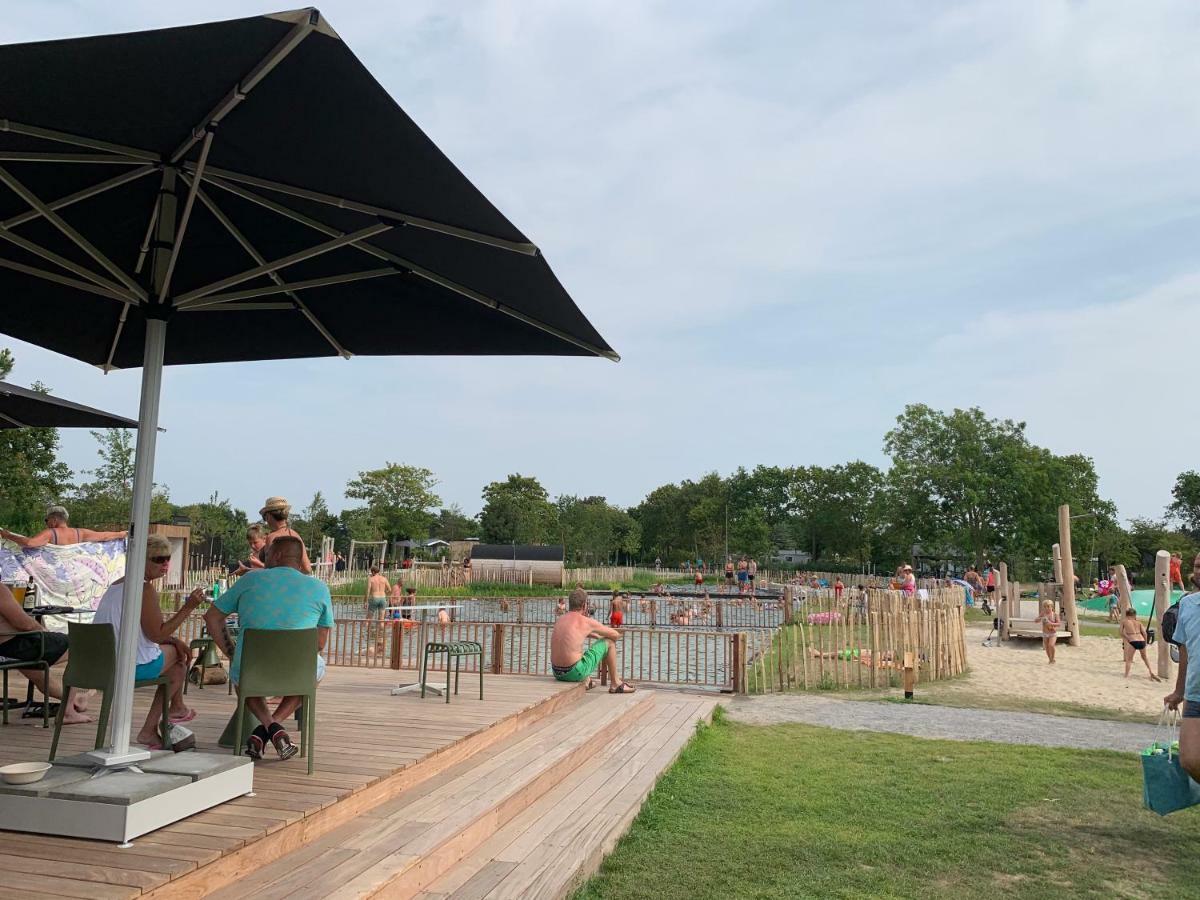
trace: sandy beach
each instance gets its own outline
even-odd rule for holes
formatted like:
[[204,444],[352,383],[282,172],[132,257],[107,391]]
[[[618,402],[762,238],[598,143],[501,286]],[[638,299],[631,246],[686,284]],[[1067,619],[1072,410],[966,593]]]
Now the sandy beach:
[[[1129,679],[1123,676],[1122,643],[1116,638],[1084,636],[1079,647],[1071,647],[1064,640],[1058,643],[1056,665],[1049,666],[1039,640],[1014,640],[989,647],[980,646],[989,631],[983,627],[967,627],[969,672],[963,678],[939,686],[938,694],[949,697],[958,692],[1072,703],[1155,716],[1162,708],[1162,698],[1174,684],[1175,668],[1173,664],[1171,678],[1161,683],[1151,682],[1139,657],[1135,656]],[[1157,644],[1147,650],[1153,668],[1157,666]]]

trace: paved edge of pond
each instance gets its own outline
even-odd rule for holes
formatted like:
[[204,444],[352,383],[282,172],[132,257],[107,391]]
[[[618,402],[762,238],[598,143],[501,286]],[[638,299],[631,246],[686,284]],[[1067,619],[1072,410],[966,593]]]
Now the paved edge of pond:
[[1034,713],[885,702],[855,701],[798,694],[738,697],[725,703],[730,719],[754,725],[801,723],[841,729],[895,733],[926,738],[996,742],[1040,746],[1137,752],[1154,740],[1157,729],[1155,725],[1080,718]]

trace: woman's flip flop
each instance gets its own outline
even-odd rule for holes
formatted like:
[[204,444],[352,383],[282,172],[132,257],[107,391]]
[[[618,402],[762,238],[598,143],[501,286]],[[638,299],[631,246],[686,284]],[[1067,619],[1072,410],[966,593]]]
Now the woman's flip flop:
[[170,715],[169,718],[170,722],[176,724],[181,724],[192,721],[197,715],[195,709],[189,708],[184,714],[178,715]]

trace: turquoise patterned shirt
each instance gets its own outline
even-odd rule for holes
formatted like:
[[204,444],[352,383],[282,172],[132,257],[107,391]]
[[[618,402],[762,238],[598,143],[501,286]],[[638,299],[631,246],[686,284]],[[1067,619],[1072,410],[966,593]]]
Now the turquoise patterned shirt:
[[[315,577],[305,575],[290,567],[279,567],[252,571],[241,577],[213,605],[226,615],[237,614],[239,618],[239,629],[296,630],[335,626],[329,588]],[[243,642],[238,640],[230,674],[234,681],[238,681]]]

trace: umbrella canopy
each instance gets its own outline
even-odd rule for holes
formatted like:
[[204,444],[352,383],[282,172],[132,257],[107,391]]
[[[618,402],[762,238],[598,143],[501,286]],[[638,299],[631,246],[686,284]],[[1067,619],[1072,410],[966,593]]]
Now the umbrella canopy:
[[[144,535],[148,524],[162,365],[340,355],[493,354],[617,355],[578,310],[532,242],[484,197],[390,98],[316,10],[308,9],[217,23],[109,36],[0,47],[0,331],[104,368],[143,367],[130,535]],[[105,766],[137,762],[147,753],[129,749],[140,580],[130,577],[126,585],[113,706],[113,748],[96,756]],[[130,540],[127,572],[144,568],[145,540]]]
[[59,398],[0,381],[0,429],[36,427],[121,428],[137,428],[137,421],[119,416]]
[[[399,107],[314,9],[189,27],[0,47],[0,270],[0,295],[18,299],[4,310],[4,332],[104,368],[141,365],[146,315],[168,315],[177,326],[165,350],[165,364],[362,354],[547,354],[616,356],[578,309],[532,242],[486,199]],[[174,237],[162,235],[159,212],[174,206]],[[157,286],[151,271],[157,255],[166,272]]]

